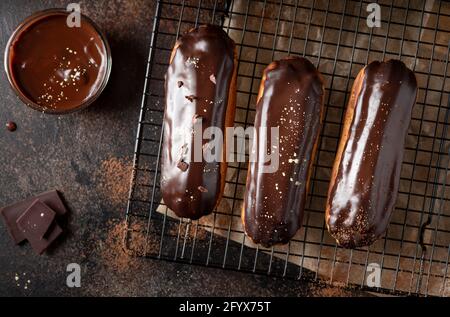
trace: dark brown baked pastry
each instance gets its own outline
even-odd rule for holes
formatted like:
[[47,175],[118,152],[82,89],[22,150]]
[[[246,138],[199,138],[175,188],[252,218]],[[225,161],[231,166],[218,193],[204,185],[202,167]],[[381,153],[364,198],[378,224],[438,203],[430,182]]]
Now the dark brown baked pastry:
[[200,133],[209,127],[219,127],[223,132],[225,139],[225,127],[233,126],[235,113],[237,61],[235,49],[235,44],[220,27],[209,25],[203,25],[189,31],[177,41],[171,55],[169,67],[166,76],[166,104],[164,122],[164,136],[162,152],[161,181],[161,189],[164,203],[180,217],[197,219],[212,212],[222,196],[225,183],[226,170],[225,147],[216,150],[222,151],[222,161],[207,162],[200,151],[200,158],[194,158],[194,139],[200,140],[200,150],[207,145],[208,140],[203,140],[202,135],[194,135],[194,124],[201,124]]
[[[255,121],[256,135],[253,149],[257,154],[257,162],[250,162],[248,171],[245,198],[242,213],[242,219],[246,234],[255,242],[267,247],[277,244],[287,243],[301,227],[310,174],[321,125],[321,119],[323,111],[323,99],[324,91],[323,82],[319,73],[314,66],[307,59],[299,57],[289,57],[278,61],[274,61],[265,69],[262,80],[257,101]],[[274,173],[263,173],[264,163],[264,151],[279,150],[279,167]],[[261,138],[259,127],[279,127],[279,144],[276,150],[270,143],[270,136],[267,141]]]
[[403,158],[405,140],[410,123],[412,109],[416,99],[417,85],[414,73],[398,60],[390,60],[386,62],[373,62],[361,70],[354,82],[346,114],[340,142],[332,173],[326,209],[326,221],[329,231],[341,247],[352,248],[370,245],[385,233],[396,201]]

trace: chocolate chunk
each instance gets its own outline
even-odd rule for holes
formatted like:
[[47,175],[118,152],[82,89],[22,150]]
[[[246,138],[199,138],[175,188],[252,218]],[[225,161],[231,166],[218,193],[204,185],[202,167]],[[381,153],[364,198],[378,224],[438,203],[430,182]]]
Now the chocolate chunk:
[[183,171],[183,172],[187,170],[189,166],[189,164],[183,161],[179,161],[177,165],[178,168]]
[[35,239],[40,239],[44,238],[55,218],[56,213],[50,208],[39,200],[35,200],[31,206],[18,218],[16,222],[18,226],[22,233],[26,236],[29,241],[31,236]]
[[193,95],[188,95],[190,96],[185,96],[185,98],[189,100],[191,102],[193,102],[196,98],[197,100],[197,97]]
[[52,225],[50,227],[46,238],[39,239],[33,236],[29,236],[27,235],[26,237],[30,243],[34,251],[38,254],[42,254],[57,238],[61,235],[63,231],[59,225],[58,225],[55,220]]
[[182,81],[178,81],[177,84],[180,89],[184,84]]
[[208,191],[205,187],[201,186],[198,186],[198,190],[203,193],[207,193]]
[[203,117],[202,116],[198,114],[194,114],[193,118],[192,119],[192,123],[194,124],[198,122],[199,121],[203,120]]
[[15,122],[9,121],[8,123],[7,121],[6,127],[8,131],[13,132],[17,130],[17,126]]
[[17,225],[16,221],[33,203],[37,199],[44,203],[48,206],[55,211],[58,216],[66,214],[67,210],[59,195],[57,191],[52,191],[46,192],[6,207],[0,209],[0,213],[7,227],[9,233],[17,245],[26,239],[25,235],[22,232]]

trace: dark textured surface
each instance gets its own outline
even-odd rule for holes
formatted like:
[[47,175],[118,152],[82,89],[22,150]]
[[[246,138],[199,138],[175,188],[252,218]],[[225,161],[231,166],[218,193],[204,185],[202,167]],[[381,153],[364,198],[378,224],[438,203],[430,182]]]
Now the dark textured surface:
[[[121,252],[117,236],[124,213],[131,160],[146,62],[154,0],[127,1],[81,1],[82,10],[99,24],[108,36],[113,53],[113,71],[109,84],[102,96],[92,107],[81,113],[61,117],[45,115],[27,108],[18,99],[10,88],[3,70],[0,82],[1,105],[0,112],[0,176],[0,204],[5,205],[40,192],[56,188],[62,192],[71,210],[67,225],[67,232],[45,256],[36,256],[28,244],[15,246],[8,235],[4,224],[0,222],[0,296],[21,295],[106,295],[159,296],[176,295],[180,296],[211,295],[231,296],[236,295],[284,296],[307,295],[346,295],[352,293],[328,288],[322,289],[316,286],[252,275],[148,260],[129,259]],[[9,35],[22,19],[39,9],[62,6],[72,1],[57,1],[11,0],[0,2],[0,35],[1,59]],[[72,262],[80,263],[82,270],[82,288],[70,290],[66,285],[66,265]],[[18,126],[17,132],[9,132],[4,125],[10,120],[15,121]]]

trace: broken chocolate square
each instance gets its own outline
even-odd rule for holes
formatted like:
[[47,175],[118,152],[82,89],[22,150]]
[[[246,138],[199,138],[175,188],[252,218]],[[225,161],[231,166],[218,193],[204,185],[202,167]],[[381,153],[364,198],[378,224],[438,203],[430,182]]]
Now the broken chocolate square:
[[52,225],[50,227],[48,231],[47,237],[41,239],[36,236],[32,236],[27,233],[26,237],[27,239],[30,243],[33,249],[37,254],[41,254],[60,236],[63,231],[59,225],[58,225],[55,220]]
[[30,236],[37,239],[41,239],[45,237],[49,229],[55,218],[56,213],[50,208],[39,200],[35,200],[33,204],[18,218],[16,222],[19,228],[26,237],[30,240]]
[[189,165],[189,164],[183,161],[179,161],[177,165],[177,166],[180,170],[184,172],[188,169]]
[[186,96],[184,97],[190,101],[190,102],[194,102],[195,99],[196,101],[197,97],[193,95],[188,95],[190,96]]
[[67,211],[67,210],[57,191],[55,190],[53,191],[46,192],[6,207],[0,209],[0,213],[7,227],[8,231],[16,244],[18,244],[25,240],[26,238],[22,231],[18,227],[16,222],[19,217],[27,210],[36,199],[38,199],[47,205],[56,212],[57,215],[64,215]]

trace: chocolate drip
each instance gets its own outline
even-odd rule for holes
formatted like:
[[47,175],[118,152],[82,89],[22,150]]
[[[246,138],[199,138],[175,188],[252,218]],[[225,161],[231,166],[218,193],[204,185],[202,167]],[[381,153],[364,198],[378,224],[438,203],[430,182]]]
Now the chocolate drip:
[[414,73],[400,61],[390,60],[386,62],[373,62],[360,71],[353,86],[351,98],[348,105],[342,136],[333,170],[327,202],[326,221],[329,231],[341,246],[351,248],[370,245],[382,236],[385,232],[396,201],[403,158],[405,140],[410,123],[412,109],[416,99],[417,85]]
[[266,141],[260,138],[258,129],[255,137],[257,158],[256,162],[250,162],[247,178],[246,191],[242,216],[246,233],[255,242],[267,247],[280,243],[287,243],[301,227],[308,184],[309,175],[321,125],[321,115],[323,107],[323,83],[319,73],[309,61],[303,58],[295,57],[290,57],[272,63],[265,69],[256,109],[255,128],[264,127],[279,127],[279,169],[273,173],[262,173],[264,152],[274,148],[270,143],[270,138]]
[[[165,88],[166,92],[166,104],[164,124],[164,140],[162,158],[161,190],[165,204],[179,216],[193,219],[197,219],[212,212],[219,201],[222,194],[225,179],[226,161],[209,163],[204,160],[199,162],[194,162],[194,124],[202,124],[202,132],[209,127],[213,126],[221,128],[225,136],[225,126],[233,126],[234,114],[236,66],[235,55],[235,44],[221,28],[209,25],[205,25],[191,30],[178,40],[172,53],[169,67],[166,76]],[[199,150],[209,141],[203,140]],[[215,78],[216,84],[210,80],[211,75]]]

